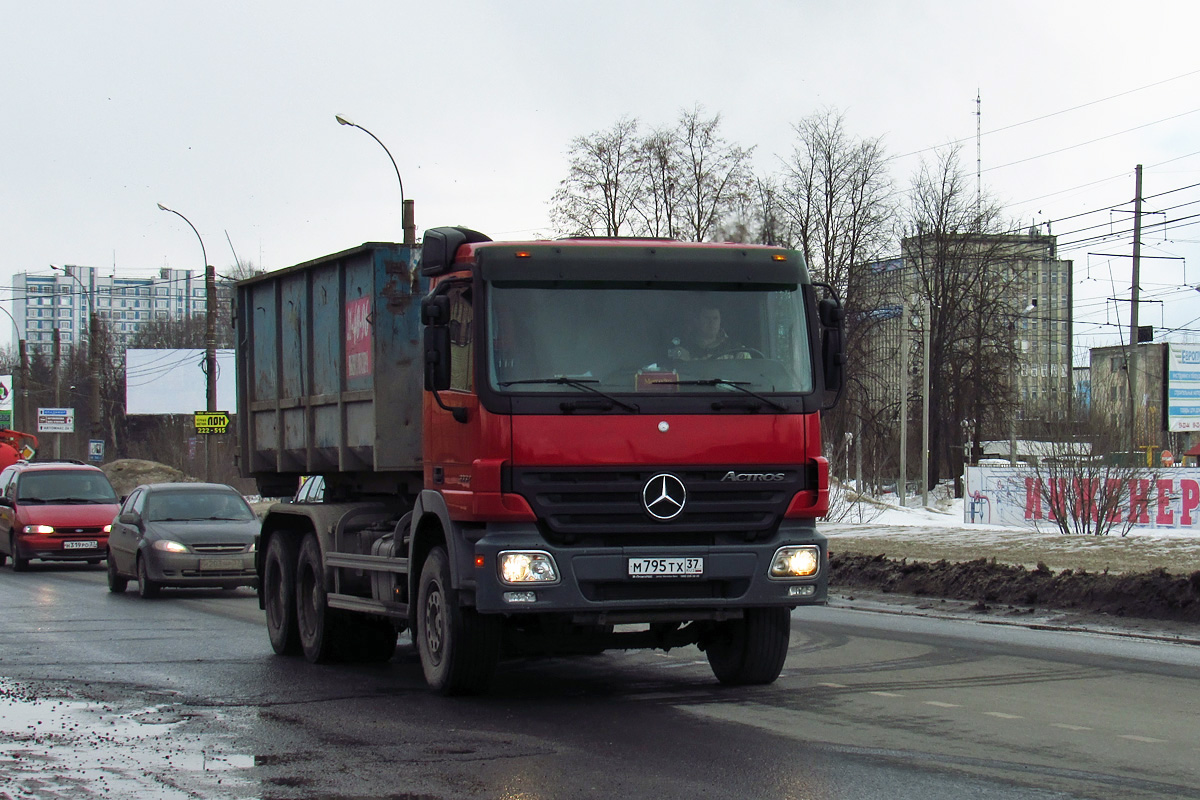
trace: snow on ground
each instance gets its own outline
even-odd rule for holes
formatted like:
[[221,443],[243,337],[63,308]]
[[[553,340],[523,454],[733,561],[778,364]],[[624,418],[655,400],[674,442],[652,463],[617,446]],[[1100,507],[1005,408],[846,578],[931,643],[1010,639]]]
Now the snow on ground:
[[830,538],[832,551],[855,552],[926,561],[963,561],[992,557],[1001,562],[1033,567],[1042,562],[1053,570],[1082,569],[1093,571],[1135,572],[1163,568],[1175,574],[1189,574],[1200,569],[1200,531],[1173,529],[1133,529],[1123,536],[1117,533],[1104,536],[1063,534],[1044,525],[1042,529],[965,524],[962,500],[942,499],[937,507],[903,507],[893,504],[865,503],[842,509],[841,520],[819,523],[819,530]]

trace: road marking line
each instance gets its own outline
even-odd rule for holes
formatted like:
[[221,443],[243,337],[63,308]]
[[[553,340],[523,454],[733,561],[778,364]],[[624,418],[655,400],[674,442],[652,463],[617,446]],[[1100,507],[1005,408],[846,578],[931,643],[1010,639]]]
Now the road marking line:
[[847,688],[847,686],[843,684],[830,682],[821,682],[816,685],[823,687],[832,688]]
[[948,703],[936,701],[925,701],[925,704],[937,707],[944,708],[957,708],[962,706],[959,704]]
[[1056,727],[1062,729],[1079,732],[1080,731],[1089,731],[1094,729],[1088,727],[1062,723],[1051,723],[1052,727]]
[[868,693],[875,695],[885,697],[903,697],[903,695],[895,693],[880,691],[872,691]]
[[1145,743],[1166,743],[1168,740],[1151,737],[1132,735],[1119,735],[1119,738]]
[[989,711],[987,712],[982,712],[986,715],[1004,719],[1008,719],[1012,720],[1017,719],[1024,719],[1024,716],[1010,714],[1002,712]]

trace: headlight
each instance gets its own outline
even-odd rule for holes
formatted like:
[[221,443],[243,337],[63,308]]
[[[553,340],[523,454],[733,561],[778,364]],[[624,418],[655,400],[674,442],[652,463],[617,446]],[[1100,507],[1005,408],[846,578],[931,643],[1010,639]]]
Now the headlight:
[[820,552],[817,546],[790,546],[777,549],[769,573],[772,578],[785,578],[812,577],[818,572],[820,564]]
[[152,545],[154,549],[171,553],[188,553],[189,551],[186,545],[172,540],[155,540]]
[[41,524],[35,524],[33,525],[26,525],[23,529],[24,534],[52,534],[56,531],[53,526]]
[[547,553],[539,551],[509,551],[500,553],[498,559],[498,568],[501,581],[507,584],[538,583],[554,583],[559,580],[554,559]]
[[102,531],[106,535],[111,533],[111,529],[112,525],[111,524],[107,524],[103,526]]

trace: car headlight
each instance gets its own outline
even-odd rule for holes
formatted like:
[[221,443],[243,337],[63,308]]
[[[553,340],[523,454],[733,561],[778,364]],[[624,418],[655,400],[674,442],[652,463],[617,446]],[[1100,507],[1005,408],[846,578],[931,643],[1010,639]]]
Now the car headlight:
[[812,577],[818,572],[820,565],[820,552],[817,546],[789,546],[778,549],[774,556],[769,573],[771,578],[797,578]]
[[186,553],[190,552],[187,546],[181,543],[171,540],[157,540],[153,542],[153,548],[160,551],[171,553]]
[[53,526],[41,524],[25,525],[22,531],[26,534],[52,534],[56,531]]
[[552,557],[547,553],[539,551],[506,551],[499,554],[497,563],[501,582],[508,584],[541,583],[554,583],[559,580],[555,563]]
[[102,529],[102,532],[107,535],[111,533],[112,524],[105,524]]

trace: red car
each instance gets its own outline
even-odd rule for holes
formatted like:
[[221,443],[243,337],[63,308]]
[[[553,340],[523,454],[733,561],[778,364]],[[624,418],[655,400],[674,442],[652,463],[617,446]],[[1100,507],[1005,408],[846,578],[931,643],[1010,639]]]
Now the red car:
[[118,498],[105,474],[96,467],[78,462],[55,461],[51,462],[19,462],[0,471],[0,566],[11,556],[13,571],[24,571],[32,559],[51,561],[84,561],[97,565],[105,557],[110,529],[119,508]]

